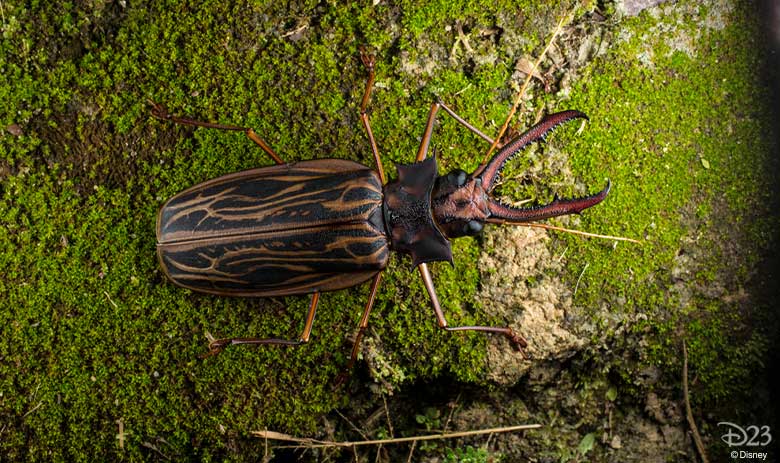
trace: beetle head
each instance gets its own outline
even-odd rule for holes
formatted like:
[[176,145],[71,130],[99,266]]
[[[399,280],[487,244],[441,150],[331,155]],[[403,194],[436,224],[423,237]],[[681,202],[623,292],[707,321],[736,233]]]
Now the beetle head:
[[432,194],[432,205],[435,221],[444,234],[449,238],[474,235],[481,231],[485,223],[520,224],[562,215],[578,213],[601,202],[609,192],[610,186],[609,181],[603,190],[593,195],[572,199],[560,199],[556,197],[552,202],[546,205],[523,208],[517,208],[503,204],[490,195],[505,163],[530,143],[544,138],[552,130],[564,122],[578,118],[588,118],[580,111],[566,111],[550,115],[521,135],[504,145],[488,163],[478,167],[474,173],[470,174],[458,169],[437,178]]

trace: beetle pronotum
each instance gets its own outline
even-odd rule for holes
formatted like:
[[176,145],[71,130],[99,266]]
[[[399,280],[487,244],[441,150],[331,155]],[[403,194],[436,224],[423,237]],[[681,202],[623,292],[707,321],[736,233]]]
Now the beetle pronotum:
[[390,250],[410,255],[424,282],[439,326],[446,331],[478,331],[503,334],[519,350],[527,346],[525,339],[508,327],[482,326],[449,326],[439,302],[427,264],[436,261],[453,261],[449,239],[479,233],[485,223],[518,224],[579,212],[601,202],[609,192],[610,185],[594,195],[573,199],[556,199],[550,204],[522,209],[505,205],[489,196],[505,163],[527,145],[542,138],[560,124],[586,115],[572,110],[552,114],[509,142],[471,174],[458,169],[439,177],[435,157],[427,157],[435,118],[440,109],[487,142],[493,141],[438,100],[432,104],[415,163],[397,166],[398,179],[387,183],[367,112],[375,75],[373,56],[360,53],[369,75],[359,111],[376,164],[376,170],[350,160],[324,159],[286,163],[251,128],[197,121],[169,114],[159,105],[153,104],[153,116],[180,124],[243,132],[276,162],[275,166],[257,168],[216,178],[189,188],[167,201],[160,210],[157,222],[157,253],[164,272],[173,283],[195,291],[228,296],[266,297],[311,294],[311,301],[302,333],[297,341],[275,338],[224,338],[210,342],[210,353],[217,353],[230,344],[261,344],[296,345],[309,341],[320,293],[351,287],[371,280],[369,296],[359,324],[349,363],[354,364]]

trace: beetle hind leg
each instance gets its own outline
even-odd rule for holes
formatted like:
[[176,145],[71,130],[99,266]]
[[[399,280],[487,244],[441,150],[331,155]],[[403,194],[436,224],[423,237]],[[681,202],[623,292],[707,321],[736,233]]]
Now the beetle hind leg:
[[308,343],[312,329],[320,294],[319,292],[313,292],[310,306],[302,333],[298,340],[290,340],[275,338],[226,338],[213,340],[209,344],[209,352],[204,356],[206,357],[219,354],[225,347],[232,345],[276,345],[293,346]]
[[336,379],[335,384],[335,388],[341,387],[346,381],[352,368],[357,360],[359,349],[364,333],[368,326],[369,315],[373,307],[379,284],[382,276],[382,272],[376,274],[372,281],[367,302],[362,316],[360,321],[353,345],[349,362]]
[[161,120],[167,120],[178,124],[199,127],[209,128],[232,131],[242,131],[245,135],[262,149],[278,164],[285,164],[281,158],[252,128],[208,122],[199,121],[192,119],[173,115],[169,113],[165,107],[158,103],[150,101],[152,107],[151,114]]
[[360,322],[351,353],[350,359],[346,369],[350,371],[357,359],[360,344],[364,333],[368,326],[368,321],[369,315],[373,307],[379,284],[381,280],[382,273],[381,272],[376,275],[372,281],[369,297],[363,314]]

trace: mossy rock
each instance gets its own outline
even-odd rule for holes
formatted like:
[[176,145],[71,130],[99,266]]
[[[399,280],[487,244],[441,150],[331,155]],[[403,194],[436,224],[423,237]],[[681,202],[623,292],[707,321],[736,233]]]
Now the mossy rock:
[[[411,451],[417,461],[466,458],[615,461],[660,454],[666,459],[694,458],[681,408],[681,343],[688,343],[692,410],[714,461],[724,457],[716,422],[769,423],[776,386],[766,374],[778,338],[771,267],[775,253],[777,143],[774,139],[769,57],[760,11],[747,1],[664,2],[631,16],[625,2],[479,2],[460,7],[449,2],[295,3],[168,2],[147,6],[121,2],[2,2],[0,148],[0,461],[232,461],[298,456],[304,460],[351,458],[353,453],[337,449],[289,453],[250,434],[263,429],[324,439],[346,440],[536,422],[546,427],[519,435],[430,442]],[[523,362],[502,338],[440,331],[419,278],[407,258],[394,257],[385,274],[361,357],[345,389],[334,390],[367,296],[367,286],[323,295],[310,343],[297,349],[230,349],[204,360],[208,336],[297,336],[303,324],[307,298],[240,300],[195,294],[167,283],[156,262],[154,230],[157,210],[166,199],[195,183],[272,161],[241,134],[176,126],[150,117],[150,100],[188,117],[252,127],[287,161],[331,157],[374,163],[358,114],[366,77],[357,49],[366,44],[377,53],[377,79],[369,113],[386,172],[414,158],[432,100],[438,97],[490,137],[496,136],[526,75],[562,17],[568,20],[528,88],[511,130],[522,131],[544,114],[571,108],[588,113],[589,123],[568,126],[524,152],[506,168],[498,194],[506,201],[537,203],[597,191],[610,179],[614,188],[605,202],[579,216],[552,221],[552,225],[638,239],[640,245],[532,229],[488,229],[484,236],[454,242],[455,266],[433,265],[434,278],[450,325],[509,324],[531,340],[531,359]],[[432,137],[440,171],[476,169],[486,154],[487,143],[441,116]],[[410,446],[357,450],[359,459],[406,460]]]

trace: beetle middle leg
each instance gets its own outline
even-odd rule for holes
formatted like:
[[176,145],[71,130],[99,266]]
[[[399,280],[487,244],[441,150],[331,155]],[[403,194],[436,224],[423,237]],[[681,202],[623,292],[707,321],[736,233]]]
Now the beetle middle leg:
[[418,267],[422,277],[424,285],[431,299],[431,301],[438,323],[439,327],[447,331],[475,331],[488,332],[502,334],[511,342],[514,348],[522,354],[524,358],[528,358],[523,349],[528,346],[527,342],[522,336],[515,332],[509,327],[473,326],[460,326],[452,327],[448,325],[436,294],[431,275],[425,263],[421,263]]
[[230,345],[252,344],[255,345],[280,345],[293,346],[303,344],[308,342],[310,337],[318,303],[320,294],[318,291],[312,294],[310,306],[303,330],[298,340],[288,340],[276,338],[228,338],[213,340],[209,345],[209,351],[206,356],[215,355],[219,353],[226,347]]
[[177,124],[216,129],[232,131],[243,131],[245,135],[262,149],[278,164],[286,164],[281,158],[252,128],[207,122],[199,121],[187,118],[172,115],[161,105],[151,101],[152,107],[151,115],[163,120],[168,120]]

